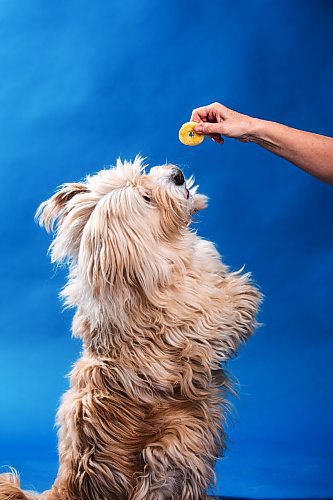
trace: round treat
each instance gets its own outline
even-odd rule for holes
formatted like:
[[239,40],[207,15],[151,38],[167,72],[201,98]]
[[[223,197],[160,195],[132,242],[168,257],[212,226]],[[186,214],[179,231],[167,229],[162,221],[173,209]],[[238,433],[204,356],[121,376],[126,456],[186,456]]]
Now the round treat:
[[195,122],[188,122],[184,124],[183,124],[179,131],[179,140],[184,144],[190,146],[195,146],[201,143],[204,139],[204,135],[200,135],[194,131],[194,127],[199,123]]

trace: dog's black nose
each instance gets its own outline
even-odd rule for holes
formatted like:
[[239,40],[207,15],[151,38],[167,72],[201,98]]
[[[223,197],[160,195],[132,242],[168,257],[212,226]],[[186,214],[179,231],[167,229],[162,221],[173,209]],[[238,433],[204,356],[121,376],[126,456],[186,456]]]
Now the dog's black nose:
[[174,182],[177,186],[181,186],[182,185],[185,183],[185,179],[183,174],[181,170],[179,169],[175,169],[173,172],[171,177]]

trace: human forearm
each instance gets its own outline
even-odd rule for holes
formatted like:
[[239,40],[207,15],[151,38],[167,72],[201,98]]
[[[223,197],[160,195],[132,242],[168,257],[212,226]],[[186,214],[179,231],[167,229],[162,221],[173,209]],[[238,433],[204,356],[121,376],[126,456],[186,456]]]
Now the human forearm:
[[333,184],[333,138],[299,130],[278,123],[253,118],[251,122],[251,129],[249,135],[249,140],[284,158],[310,174],[326,182]]
[[198,123],[194,129],[197,133],[210,136],[214,141],[223,144],[225,136],[245,142],[254,142],[272,152],[284,158],[310,174],[326,182],[333,184],[333,138],[299,130],[277,123],[251,117],[232,110],[219,103],[215,103],[193,110],[191,120]]

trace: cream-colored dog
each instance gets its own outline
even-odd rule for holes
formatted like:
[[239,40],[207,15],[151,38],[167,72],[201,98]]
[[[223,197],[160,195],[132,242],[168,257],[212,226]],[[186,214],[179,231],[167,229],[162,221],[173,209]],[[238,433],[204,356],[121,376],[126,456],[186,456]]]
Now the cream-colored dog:
[[64,395],[58,412],[60,465],[58,475],[51,490],[42,494],[21,491],[15,474],[0,475],[0,499],[95,500],[182,500],[207,499],[207,487],[215,480],[213,464],[224,447],[224,423],[230,385],[221,364],[228,360],[253,331],[260,295],[250,282],[248,275],[228,272],[213,244],[199,237],[189,226],[192,214],[206,206],[206,196],[197,194],[191,180],[187,185],[180,169],[173,165],[155,166],[147,174],[139,157],[132,163],[118,161],[116,167],[103,170],[81,183],[65,184],[39,208],[37,215],[41,224],[55,233],[51,248],[52,262],[66,262],[70,268],[68,282],[61,294],[66,305],[76,308],[72,333],[83,340],[83,352],[71,373],[69,390]]

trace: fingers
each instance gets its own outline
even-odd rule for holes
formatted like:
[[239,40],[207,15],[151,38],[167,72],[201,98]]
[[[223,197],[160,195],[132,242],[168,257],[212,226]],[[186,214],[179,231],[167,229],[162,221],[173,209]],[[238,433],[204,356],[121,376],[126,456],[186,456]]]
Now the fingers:
[[207,120],[208,112],[207,106],[205,106],[203,107],[197,108],[192,111],[191,117],[190,121],[200,122],[201,121],[205,121]]
[[215,142],[219,144],[224,144],[224,138],[219,134],[208,134],[209,137]]
[[227,108],[219,103],[215,102],[206,106],[200,107],[193,110],[191,116],[191,121],[195,121],[199,122],[202,121],[207,122],[205,121],[215,122],[220,121],[219,117],[221,114],[221,118]]
[[220,123],[211,123],[205,122],[207,123],[197,123],[199,124],[194,127],[195,132],[206,135],[214,134],[221,135],[222,131],[222,126],[224,126]]
[[224,108],[224,106],[218,103],[213,103],[206,106],[200,107],[193,110],[191,116],[190,120],[198,123],[194,130],[200,134],[208,135],[215,143],[223,144],[225,139],[221,136],[223,125],[222,126],[223,118],[219,116],[219,112],[220,108]]

